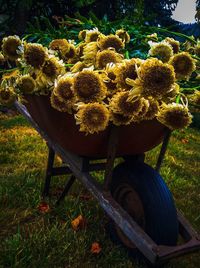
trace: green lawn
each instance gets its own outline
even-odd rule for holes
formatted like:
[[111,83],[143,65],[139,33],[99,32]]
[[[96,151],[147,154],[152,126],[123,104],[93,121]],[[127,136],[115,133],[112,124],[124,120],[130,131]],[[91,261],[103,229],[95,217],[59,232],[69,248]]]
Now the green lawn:
[[[53,197],[50,203],[50,211],[42,214],[37,208],[41,200],[40,195],[43,184],[47,157],[47,151],[46,144],[36,132],[29,125],[22,116],[6,116],[0,113],[0,242],[0,267],[39,267],[43,268],[50,267],[104,267],[135,267],[133,268],[144,267],[131,260],[126,251],[122,248],[113,244],[109,239],[105,229],[107,218],[95,199],[91,197],[79,182],[74,185],[65,201],[57,208],[53,208]],[[177,206],[185,215],[199,232],[200,229],[200,135],[198,130],[191,129],[178,132],[174,132],[172,137],[161,173],[173,193]],[[198,268],[200,261],[200,254],[196,253],[171,261],[167,267],[185,268]],[[71,221],[81,214],[86,218],[87,224],[85,228],[75,232],[71,226]],[[66,176],[53,178],[52,195],[56,197],[59,193],[66,180]],[[146,162],[155,165],[157,148],[147,154]],[[102,249],[98,255],[90,252],[92,242],[99,242]],[[57,164],[62,162],[57,156]]]

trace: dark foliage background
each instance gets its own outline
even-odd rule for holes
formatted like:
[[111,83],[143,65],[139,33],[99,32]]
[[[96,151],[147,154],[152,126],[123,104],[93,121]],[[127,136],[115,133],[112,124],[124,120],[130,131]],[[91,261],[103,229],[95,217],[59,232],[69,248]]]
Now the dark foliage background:
[[[60,16],[62,17],[66,15],[70,17],[75,17],[79,13],[87,18],[92,11],[100,20],[106,15],[110,21],[126,18],[132,20],[133,24],[140,24],[148,23],[151,25],[155,25],[160,24],[164,26],[176,24],[171,18],[172,12],[176,7],[178,0],[153,0],[155,1],[147,0],[110,0],[112,1],[104,0],[53,0],[49,1],[45,0],[44,1],[22,0],[0,0],[0,36],[2,36],[15,33],[21,36],[27,29],[28,22],[32,23],[35,17],[39,18],[46,17],[54,24],[53,16]],[[195,1],[198,8],[200,5],[200,1],[199,0]]]

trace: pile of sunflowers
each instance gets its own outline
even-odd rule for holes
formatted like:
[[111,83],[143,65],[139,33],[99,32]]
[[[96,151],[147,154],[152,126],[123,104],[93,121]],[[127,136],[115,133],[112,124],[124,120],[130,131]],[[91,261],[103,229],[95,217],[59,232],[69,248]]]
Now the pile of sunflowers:
[[[52,107],[61,112],[65,112],[73,115],[76,121],[80,126],[80,131],[90,134],[105,130],[109,123],[118,126],[139,123],[144,120],[151,120],[155,118],[164,125],[171,129],[180,129],[188,126],[192,120],[192,116],[188,108],[188,100],[181,90],[179,81],[189,80],[196,70],[196,59],[188,52],[180,50],[180,42],[168,37],[158,43],[156,34],[147,37],[155,41],[149,41],[150,48],[146,60],[138,58],[128,58],[125,46],[130,40],[129,34],[123,29],[117,30],[114,34],[104,35],[96,28],[92,30],[82,30],[78,36],[80,41],[77,45],[73,40],[57,39],[51,41],[48,48],[36,43],[28,43],[17,36],[10,36],[3,38],[0,55],[0,67],[8,70],[2,74],[0,88],[0,105],[12,105],[16,99],[23,102],[23,95],[29,94],[44,95],[49,95]],[[194,104],[200,105],[200,92],[196,91],[190,97]],[[194,55],[199,56],[200,52],[200,43],[194,49]]]

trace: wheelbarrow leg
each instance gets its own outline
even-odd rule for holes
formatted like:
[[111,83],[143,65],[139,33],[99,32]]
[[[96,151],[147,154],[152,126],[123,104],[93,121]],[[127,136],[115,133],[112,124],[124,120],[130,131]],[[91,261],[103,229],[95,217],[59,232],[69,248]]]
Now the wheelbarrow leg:
[[55,157],[55,153],[53,149],[48,145],[49,152],[48,155],[48,160],[46,172],[45,181],[44,187],[42,193],[42,197],[44,198],[48,196],[49,196],[50,183],[51,181],[53,166]]
[[64,198],[67,194],[74,182],[76,178],[74,175],[71,175],[70,179],[69,180],[66,184],[64,189],[60,196],[56,202],[55,205],[59,205],[60,203]]
[[158,158],[155,169],[158,173],[159,172],[164,158],[167,148],[171,134],[171,130],[168,129],[165,134],[162,145]]
[[113,170],[116,153],[116,149],[118,144],[118,129],[116,126],[112,126],[109,137],[108,144],[107,159],[105,171],[104,178],[104,182],[103,187],[105,191],[109,191],[110,186],[112,178],[112,172]]

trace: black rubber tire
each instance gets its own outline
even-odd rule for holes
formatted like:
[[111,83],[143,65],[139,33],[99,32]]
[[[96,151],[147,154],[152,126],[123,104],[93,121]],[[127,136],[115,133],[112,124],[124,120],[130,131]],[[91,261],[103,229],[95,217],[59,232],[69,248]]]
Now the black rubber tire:
[[[174,246],[177,244],[178,236],[178,223],[177,214],[172,195],[170,191],[161,176],[151,167],[144,163],[139,161],[135,161],[134,163],[126,162],[120,164],[114,168],[113,172],[113,176],[111,186],[111,193],[114,194],[114,192],[120,184],[125,183],[129,184],[136,191],[140,198],[143,206],[145,219],[145,226],[144,231],[159,245],[163,245]],[[121,243],[116,231],[115,226],[113,222],[111,222],[108,227],[111,238],[115,243],[117,242]]]

